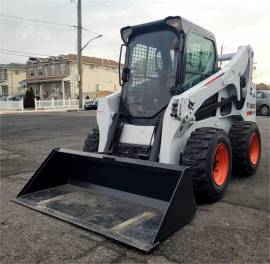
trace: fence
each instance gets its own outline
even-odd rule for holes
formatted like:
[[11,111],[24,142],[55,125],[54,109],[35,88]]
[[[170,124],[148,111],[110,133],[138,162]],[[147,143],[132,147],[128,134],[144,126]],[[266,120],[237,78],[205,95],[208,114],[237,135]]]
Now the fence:
[[[52,100],[36,100],[35,98],[35,109],[38,110],[43,110],[64,109],[79,109],[79,101],[78,99],[58,100],[50,99]],[[0,101],[0,111],[23,111],[24,109],[23,104],[23,100],[17,101],[12,101],[14,100],[10,101]],[[83,99],[83,106],[85,102],[91,101],[91,99]]]
[[0,101],[0,111],[23,111],[24,109],[23,104],[23,100],[16,101],[10,100],[6,100],[8,101]]
[[[38,110],[43,109],[41,110],[50,109],[79,109],[79,100],[77,99],[59,100],[52,99],[50,100],[35,100],[35,109]],[[83,99],[83,104],[88,101],[92,101],[89,99]]]

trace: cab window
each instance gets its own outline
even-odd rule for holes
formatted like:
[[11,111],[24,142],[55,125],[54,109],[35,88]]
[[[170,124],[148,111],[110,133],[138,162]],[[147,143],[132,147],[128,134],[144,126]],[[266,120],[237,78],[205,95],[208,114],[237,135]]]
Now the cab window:
[[211,75],[214,71],[215,59],[215,50],[214,43],[210,40],[194,33],[190,33],[187,38],[186,45],[186,63],[185,72],[184,83],[182,87],[183,91],[187,90]]

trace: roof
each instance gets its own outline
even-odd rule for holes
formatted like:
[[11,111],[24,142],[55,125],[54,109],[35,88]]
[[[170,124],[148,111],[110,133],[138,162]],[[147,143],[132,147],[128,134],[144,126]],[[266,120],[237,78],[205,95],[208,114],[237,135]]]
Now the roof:
[[[95,64],[95,65],[108,66],[118,67],[119,64],[120,63],[113,60],[106,59],[93,57],[86,56],[82,56],[82,63]],[[69,54],[64,57],[66,58],[70,61],[76,62],[77,60],[77,55],[73,54]]]
[[17,63],[10,63],[8,64],[0,64],[1,69],[2,68],[10,69],[21,70],[19,69],[24,70],[25,70],[25,66],[26,66],[25,64]]
[[26,83],[24,82],[31,83],[37,83],[52,82],[61,81],[67,77],[67,75],[63,75],[65,76],[48,77],[44,77],[30,78],[25,79],[19,82],[22,83]]
[[[32,57],[29,58],[27,64],[34,64],[40,62],[58,61],[65,60],[75,62],[77,62],[77,55],[73,54],[67,54],[69,55],[65,55],[51,56],[46,58]],[[82,63],[92,64],[97,65],[103,66],[118,67],[119,63],[113,60],[106,59],[93,57],[86,56],[82,56]]]

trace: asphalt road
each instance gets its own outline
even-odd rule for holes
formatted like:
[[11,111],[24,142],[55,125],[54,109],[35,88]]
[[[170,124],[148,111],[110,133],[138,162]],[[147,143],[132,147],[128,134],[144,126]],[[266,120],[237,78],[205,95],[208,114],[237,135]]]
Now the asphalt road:
[[90,129],[96,125],[94,110],[89,112],[47,113],[8,115],[0,116],[1,126],[1,197],[0,226],[1,230],[0,263],[28,263],[128,263],[270,263],[269,197],[270,145],[270,118],[258,118],[263,144],[261,163],[256,175],[249,178],[233,178],[225,197],[218,203],[198,206],[196,215],[193,221],[164,241],[154,252],[147,254],[101,236],[11,202],[24,185],[48,154],[52,148],[61,147],[81,150],[84,139]]

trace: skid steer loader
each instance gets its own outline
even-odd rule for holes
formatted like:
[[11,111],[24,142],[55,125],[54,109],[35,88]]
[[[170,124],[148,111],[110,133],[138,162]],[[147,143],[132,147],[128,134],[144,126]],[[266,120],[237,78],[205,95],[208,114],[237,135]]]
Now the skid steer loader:
[[[84,152],[62,149],[54,149],[16,198],[16,202],[42,212],[104,235],[145,251],[150,251],[168,236],[187,223],[193,218],[196,209],[195,202],[212,202],[221,198],[225,193],[232,171],[242,176],[248,176],[254,173],[259,165],[261,145],[260,132],[255,122],[256,104],[256,87],[252,82],[253,52],[250,46],[240,46],[235,54],[229,54],[218,57],[214,34],[180,17],[167,17],[166,19],[150,23],[122,28],[121,35],[123,42],[120,54],[119,71],[121,91],[100,99],[97,112],[97,120],[98,128],[92,130],[85,141]],[[224,67],[218,67],[222,60]]]

